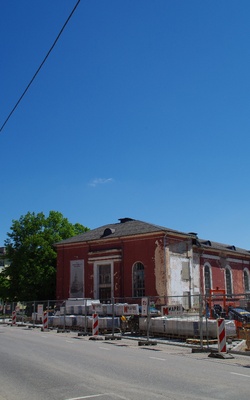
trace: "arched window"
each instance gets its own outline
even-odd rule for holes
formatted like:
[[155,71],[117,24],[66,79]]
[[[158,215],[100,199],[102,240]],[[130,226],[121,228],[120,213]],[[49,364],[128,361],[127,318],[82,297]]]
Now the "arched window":
[[225,272],[226,288],[226,292],[228,296],[231,296],[232,294],[232,280],[231,269],[228,267],[226,267]]
[[145,280],[144,266],[142,263],[138,262],[134,264],[133,269],[133,296],[136,297],[141,297],[145,296]]
[[206,264],[204,270],[204,283],[205,289],[205,293],[208,297],[210,295],[211,285],[211,270],[210,265]]
[[249,271],[248,269],[244,269],[243,274],[244,284],[244,288],[245,292],[249,292],[250,285],[249,284]]

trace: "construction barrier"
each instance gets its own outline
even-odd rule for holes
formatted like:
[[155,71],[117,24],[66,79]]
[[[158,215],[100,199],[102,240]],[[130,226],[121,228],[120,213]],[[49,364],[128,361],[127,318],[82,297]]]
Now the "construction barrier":
[[48,329],[48,315],[47,311],[44,311],[43,314],[43,327],[44,331],[46,329]]
[[16,311],[13,311],[12,314],[12,325],[16,325]]
[[92,315],[93,320],[92,321],[92,335],[94,336],[99,334],[98,323],[98,313],[97,315],[96,313]]
[[227,352],[226,343],[226,339],[225,324],[225,320],[222,318],[218,318],[217,321],[218,340],[218,351],[219,353],[223,353]]

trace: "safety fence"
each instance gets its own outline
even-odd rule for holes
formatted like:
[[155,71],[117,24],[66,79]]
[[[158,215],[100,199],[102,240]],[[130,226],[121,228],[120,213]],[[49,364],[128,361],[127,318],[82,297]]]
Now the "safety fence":
[[245,324],[250,324],[250,299],[248,294],[241,294],[228,296],[222,291],[216,289],[211,291],[207,296],[185,294],[181,296],[129,298],[112,298],[101,301],[90,299],[75,299],[53,300],[26,302],[15,302],[3,304],[0,310],[0,314],[7,316],[16,324],[23,323],[50,329],[73,330],[87,334],[118,333],[124,335],[132,335],[152,337],[174,338],[181,340],[196,340],[202,343],[206,341],[216,340],[218,331],[217,320],[222,317],[225,321],[225,330],[227,339],[237,337],[239,329]]

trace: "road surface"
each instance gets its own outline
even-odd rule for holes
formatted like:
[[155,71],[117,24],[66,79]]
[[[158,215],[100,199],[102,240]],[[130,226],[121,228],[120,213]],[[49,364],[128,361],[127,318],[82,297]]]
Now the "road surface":
[[90,340],[86,337],[78,337],[76,333],[59,333],[55,331],[43,332],[39,329],[31,329],[24,327],[0,326],[0,400],[79,400],[86,399],[109,400],[164,400],[206,400],[210,399],[249,400],[250,392],[250,357],[235,355],[233,359],[224,360],[209,358],[207,353],[192,354],[190,348],[165,345],[149,346],[138,346],[138,342],[126,339],[112,341],[98,340]]

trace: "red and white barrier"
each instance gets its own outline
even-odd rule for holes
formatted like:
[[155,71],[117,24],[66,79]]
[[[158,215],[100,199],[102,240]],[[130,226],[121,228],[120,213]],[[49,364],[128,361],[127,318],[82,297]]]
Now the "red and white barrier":
[[218,343],[218,351],[219,353],[223,353],[227,352],[226,343],[226,338],[225,325],[225,321],[223,318],[219,318],[218,320],[217,318],[217,325]]
[[13,311],[12,314],[12,325],[16,325],[16,311]]
[[94,336],[99,334],[98,319],[98,313],[97,315],[96,313],[92,315],[92,335]]
[[43,327],[44,331],[46,329],[48,329],[48,315],[47,311],[44,311],[43,314]]

